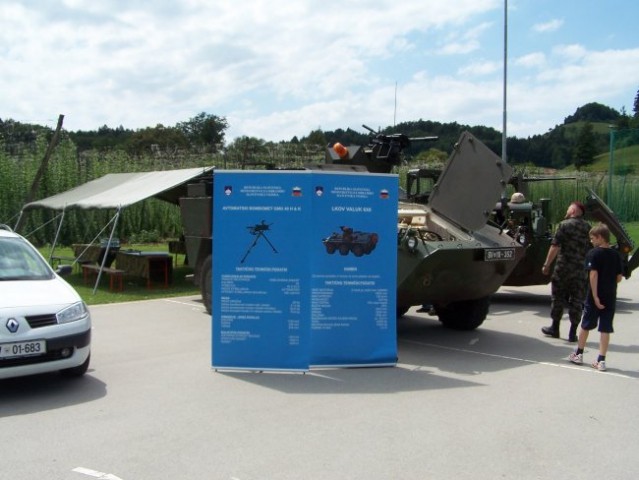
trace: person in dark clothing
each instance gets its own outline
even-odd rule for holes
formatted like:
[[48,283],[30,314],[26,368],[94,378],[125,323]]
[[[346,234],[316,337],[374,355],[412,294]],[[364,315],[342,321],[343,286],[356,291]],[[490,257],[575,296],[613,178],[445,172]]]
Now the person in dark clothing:
[[586,268],[589,272],[588,293],[584,308],[577,348],[569,357],[569,361],[579,365],[583,363],[583,353],[589,332],[599,326],[600,338],[598,359],[592,363],[592,367],[601,371],[606,371],[606,356],[613,327],[613,322],[617,293],[617,285],[622,279],[623,266],[621,258],[618,252],[610,248],[610,232],[606,225],[601,223],[591,229],[590,238],[594,247],[586,256]]
[[571,325],[568,340],[572,342],[577,342],[577,331],[585,298],[587,278],[584,262],[586,254],[590,248],[589,234],[590,226],[583,218],[585,207],[581,202],[575,201],[568,206],[565,218],[558,226],[547,255],[546,260],[542,268],[542,273],[547,276],[550,272],[550,265],[556,260],[551,279],[551,310],[550,314],[552,322],[550,326],[541,328],[543,333],[554,338],[559,338],[560,321],[567,307]]

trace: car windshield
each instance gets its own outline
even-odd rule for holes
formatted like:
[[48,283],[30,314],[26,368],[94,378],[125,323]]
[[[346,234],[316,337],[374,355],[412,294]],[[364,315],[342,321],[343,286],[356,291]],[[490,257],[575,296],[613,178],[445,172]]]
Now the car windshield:
[[53,275],[52,271],[48,265],[32,246],[21,238],[11,237],[0,237],[0,281],[17,280],[44,280],[51,279]]

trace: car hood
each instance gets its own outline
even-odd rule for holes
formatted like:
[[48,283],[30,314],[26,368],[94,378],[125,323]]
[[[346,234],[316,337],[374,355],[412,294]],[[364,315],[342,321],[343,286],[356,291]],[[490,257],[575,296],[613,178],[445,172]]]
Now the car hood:
[[63,307],[81,300],[78,294],[67,282],[57,277],[49,280],[0,281],[0,308],[31,307],[49,306],[52,307]]

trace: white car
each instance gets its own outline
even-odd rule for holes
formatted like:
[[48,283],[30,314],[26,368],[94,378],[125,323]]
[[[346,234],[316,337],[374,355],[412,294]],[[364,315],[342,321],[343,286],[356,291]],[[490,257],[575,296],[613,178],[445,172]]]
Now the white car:
[[90,312],[76,291],[60,275],[70,274],[71,266],[64,266],[54,271],[31,243],[4,225],[0,225],[0,379],[59,371],[65,376],[81,376],[86,373],[90,360],[91,322]]

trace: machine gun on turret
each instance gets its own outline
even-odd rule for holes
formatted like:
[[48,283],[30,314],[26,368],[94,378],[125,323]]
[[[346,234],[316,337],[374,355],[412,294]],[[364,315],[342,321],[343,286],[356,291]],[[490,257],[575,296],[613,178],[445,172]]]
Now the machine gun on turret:
[[334,165],[355,166],[360,166],[373,173],[390,173],[393,167],[401,164],[403,159],[403,151],[410,146],[412,142],[425,141],[438,141],[438,136],[412,137],[400,133],[388,134],[377,132],[365,125],[361,125],[372,134],[366,146],[345,146],[338,142],[328,146],[326,150],[326,163]]

